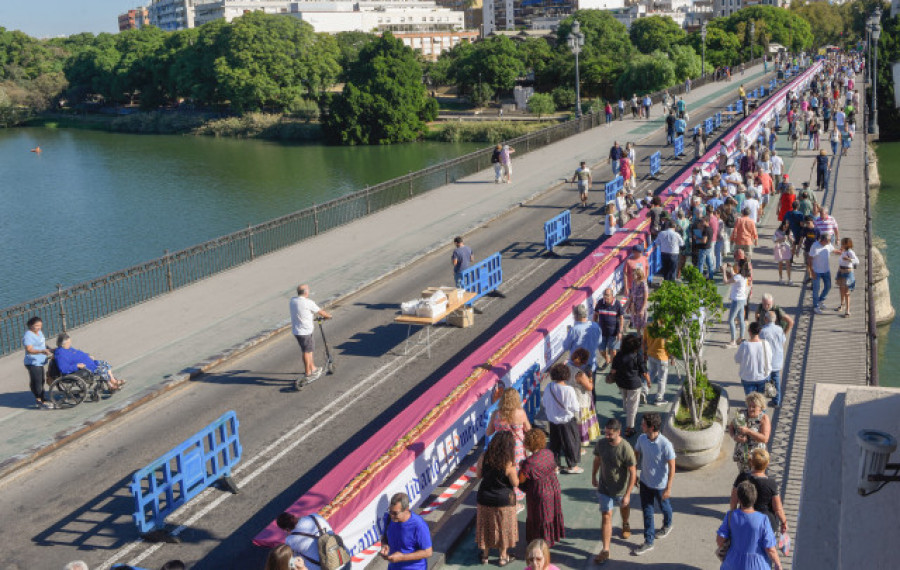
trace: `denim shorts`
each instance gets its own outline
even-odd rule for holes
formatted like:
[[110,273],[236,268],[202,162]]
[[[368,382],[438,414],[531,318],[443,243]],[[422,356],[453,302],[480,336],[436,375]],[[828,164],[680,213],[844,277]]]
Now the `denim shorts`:
[[611,335],[609,336],[604,336],[600,341],[598,349],[601,351],[618,351],[620,347],[620,342],[617,335]]
[[600,510],[602,512],[608,512],[613,510],[617,506],[621,507],[623,497],[619,496],[614,497],[608,496],[598,491],[597,494]]

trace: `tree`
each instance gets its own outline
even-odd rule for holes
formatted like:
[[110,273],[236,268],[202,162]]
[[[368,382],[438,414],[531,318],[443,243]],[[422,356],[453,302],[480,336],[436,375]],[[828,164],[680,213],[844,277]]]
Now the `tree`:
[[766,5],[756,5],[741,9],[723,20],[717,19],[712,21],[727,31],[737,35],[743,38],[745,27],[755,21],[758,33],[765,34],[766,42],[774,42],[785,46],[792,51],[797,52],[810,48],[813,43],[813,36],[808,22],[795,13],[785,9]]
[[654,321],[649,326],[649,333],[656,337],[665,339],[667,351],[676,361],[676,365],[684,372],[686,401],[694,427],[700,427],[702,406],[709,396],[705,386],[705,363],[702,357],[702,349],[711,324],[722,317],[722,300],[713,281],[709,281],[694,266],[685,266],[682,273],[684,282],[665,281],[649,298]]
[[553,98],[550,94],[540,93],[534,93],[528,100],[528,109],[530,113],[535,114],[540,118],[544,115],[553,114],[556,110]]
[[557,84],[574,85],[574,57],[571,53],[567,43],[573,20],[578,20],[585,38],[585,45],[580,56],[582,91],[587,96],[609,93],[612,85],[625,68],[633,50],[626,27],[616,19],[610,12],[602,10],[578,10],[570,17],[560,22],[557,32],[559,39],[556,49],[563,64]]
[[817,2],[808,4],[795,3],[790,6],[790,11],[808,22],[813,36],[813,47],[840,43],[843,38],[843,34],[845,27],[845,22],[842,16],[843,6],[832,5],[825,2]]
[[487,39],[471,44],[467,43],[457,45],[451,53],[452,61],[448,73],[462,93],[470,93],[476,84],[485,83],[496,93],[510,92],[515,85],[516,79],[522,75],[525,69],[523,62],[519,55],[516,44],[506,36],[493,36]]
[[386,144],[417,140],[425,128],[425,122],[437,117],[437,101],[428,96],[422,80],[422,71],[414,51],[387,31],[382,37],[374,39],[360,50],[358,60],[346,70],[347,80],[341,96],[332,98],[329,110],[325,120],[326,133],[331,141],[343,144]]
[[658,50],[666,52],[674,45],[680,44],[685,40],[686,34],[682,28],[669,16],[654,15],[643,18],[639,18],[632,23],[629,33],[632,44],[646,55]]
[[574,108],[576,104],[576,93],[574,89],[562,86],[557,86],[551,93],[556,109],[567,109]]
[[695,52],[693,48],[687,45],[674,45],[669,48],[668,54],[674,66],[676,79],[683,82],[687,77],[695,78],[699,77],[701,73],[701,57]]
[[[706,65],[713,68],[722,66],[733,65],[739,61],[740,55],[741,43],[735,35],[717,26],[716,23],[721,23],[721,19],[715,20],[709,25],[706,43]],[[688,35],[688,42],[697,54],[701,53],[703,42],[699,32]]]
[[624,98],[633,93],[642,93],[659,91],[675,83],[675,65],[666,54],[656,52],[650,55],[638,54],[631,59],[624,72],[619,78],[617,84],[617,90]]

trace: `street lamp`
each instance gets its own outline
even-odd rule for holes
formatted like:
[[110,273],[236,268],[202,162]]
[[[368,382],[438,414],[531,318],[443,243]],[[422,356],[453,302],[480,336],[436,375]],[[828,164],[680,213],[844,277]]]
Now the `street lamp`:
[[585,36],[580,31],[580,23],[574,19],[568,39],[568,44],[575,57],[576,75],[576,117],[580,118],[582,114],[580,92],[580,82],[579,59],[579,55],[585,42]]
[[707,32],[707,24],[708,23],[704,22],[701,27],[702,48],[701,71],[701,77],[705,77],[705,55]]
[[874,135],[878,135],[878,120],[877,97],[877,67],[878,41],[880,36],[881,30],[880,22],[881,18],[881,8],[877,6],[873,18],[873,23],[870,30],[872,40],[873,64],[872,101],[872,109],[871,118],[869,126],[869,134]]

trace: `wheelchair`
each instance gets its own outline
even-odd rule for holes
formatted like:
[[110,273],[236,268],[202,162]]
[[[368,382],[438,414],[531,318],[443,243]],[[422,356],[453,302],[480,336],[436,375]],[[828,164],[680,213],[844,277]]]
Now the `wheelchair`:
[[47,394],[47,400],[57,409],[64,409],[73,407],[78,405],[86,399],[92,402],[99,401],[105,393],[109,396],[113,392],[108,381],[99,374],[94,373],[86,369],[80,369],[73,373],[64,375],[60,372],[55,359],[51,358],[48,365],[47,380],[49,387]]

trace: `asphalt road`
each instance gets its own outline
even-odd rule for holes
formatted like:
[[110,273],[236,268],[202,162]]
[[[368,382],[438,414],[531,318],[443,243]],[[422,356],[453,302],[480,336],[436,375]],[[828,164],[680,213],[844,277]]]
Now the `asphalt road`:
[[[105,568],[116,561],[156,569],[169,559],[178,558],[199,569],[263,568],[266,552],[251,545],[250,539],[389,418],[401,411],[475,347],[497,332],[518,309],[526,305],[598,243],[603,229],[598,208],[580,209],[574,185],[563,184],[466,238],[479,259],[502,250],[505,298],[487,297],[477,303],[476,325],[470,329],[435,328],[431,359],[420,346],[403,355],[406,327],[391,323],[401,301],[416,297],[427,285],[450,284],[449,248],[424,259],[330,308],[335,317],[325,328],[337,356],[337,371],[297,393],[291,388],[302,367],[296,342],[290,335],[282,335],[231,363],[154,401],[0,481],[0,567],[7,569],[55,569],[74,559],[83,559],[93,568]],[[229,410],[235,410],[239,419],[244,456],[234,478],[241,491],[236,496],[212,488],[168,519],[182,541],[179,545],[140,543],[131,516],[134,507],[127,487],[132,473]],[[571,206],[574,238],[553,257],[543,256],[543,221]],[[638,144],[640,172],[646,172],[646,159],[664,140],[659,130]],[[675,175],[688,162],[663,160],[665,178]],[[640,191],[665,186],[665,182],[643,181]],[[604,163],[594,171],[604,181],[609,172]],[[602,204],[602,190],[595,190],[592,197]],[[606,155],[607,148],[597,148],[597,161]],[[320,346],[317,362],[323,361]]]

